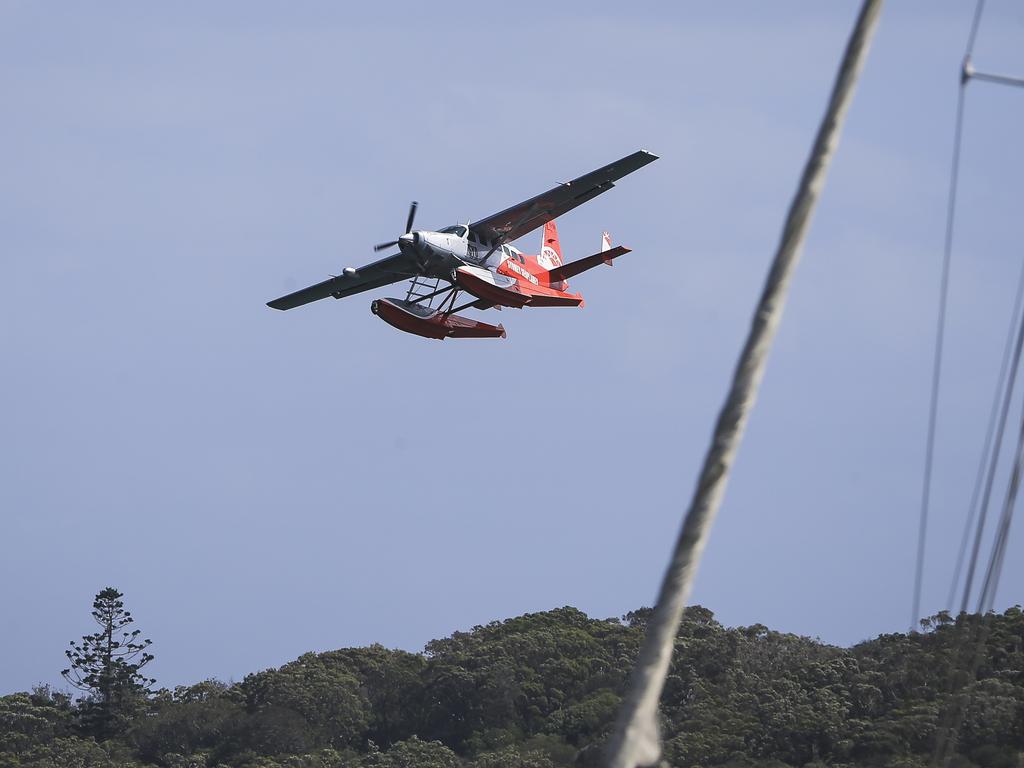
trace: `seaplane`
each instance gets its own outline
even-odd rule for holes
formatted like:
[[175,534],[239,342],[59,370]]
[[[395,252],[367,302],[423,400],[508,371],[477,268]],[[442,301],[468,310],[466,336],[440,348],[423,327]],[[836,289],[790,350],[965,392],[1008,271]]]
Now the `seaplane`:
[[[604,232],[600,252],[564,263],[555,219],[612,188],[617,181],[658,158],[643,149],[491,216],[466,224],[457,224],[435,231],[413,230],[418,203],[411,203],[404,232],[398,239],[375,245],[376,253],[397,247],[398,252],[360,268],[346,267],[341,274],[268,302],[272,309],[287,310],[329,297],[341,299],[409,279],[405,298],[377,298],[370,303],[372,313],[399,330],[427,338],[506,338],[505,328],[459,314],[467,309],[584,306],[583,295],[570,292],[568,279],[631,252],[629,248],[611,245],[610,237]],[[539,254],[529,256],[510,243],[542,227],[543,231]],[[458,303],[464,293],[468,301]]]

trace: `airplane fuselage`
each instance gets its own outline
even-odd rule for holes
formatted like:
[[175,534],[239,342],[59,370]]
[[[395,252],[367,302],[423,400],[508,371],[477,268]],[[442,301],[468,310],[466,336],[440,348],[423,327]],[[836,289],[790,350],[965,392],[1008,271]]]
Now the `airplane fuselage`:
[[537,255],[530,255],[509,244],[497,244],[479,237],[463,225],[456,225],[437,231],[416,231],[402,236],[399,240],[400,250],[416,259],[431,277],[437,277],[454,282],[453,275],[460,267],[473,267],[493,273],[503,285],[507,282],[524,283],[531,286],[549,286],[556,289],[563,288],[560,283],[548,283],[547,272],[560,264],[550,247]]
[[518,250],[505,244],[493,249],[493,243],[480,239],[463,225],[456,225],[437,231],[416,231],[403,235],[399,240],[399,246],[401,250],[429,266],[436,276],[447,276],[451,270],[465,264],[494,269]]

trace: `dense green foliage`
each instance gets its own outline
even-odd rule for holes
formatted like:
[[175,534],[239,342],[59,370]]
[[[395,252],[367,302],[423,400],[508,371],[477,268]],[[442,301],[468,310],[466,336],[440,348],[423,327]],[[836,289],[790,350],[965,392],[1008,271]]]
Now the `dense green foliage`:
[[[236,685],[211,681],[154,693],[117,734],[97,742],[82,719],[83,703],[46,689],[0,697],[0,767],[83,768],[154,765],[172,768],[544,768],[597,765],[649,613],[643,609],[618,620],[596,620],[568,607],[481,626],[429,644],[421,655],[374,646],[306,655],[280,668],[252,674]],[[679,636],[661,708],[667,761],[673,765],[801,766],[805,765],[922,766],[930,764],[938,734],[952,734],[955,746],[951,764],[959,768],[1013,768],[1024,754],[1024,614],[1019,607],[987,618],[938,616],[924,623],[922,633],[885,635],[847,650],[756,626],[726,629],[705,608],[689,608]]]

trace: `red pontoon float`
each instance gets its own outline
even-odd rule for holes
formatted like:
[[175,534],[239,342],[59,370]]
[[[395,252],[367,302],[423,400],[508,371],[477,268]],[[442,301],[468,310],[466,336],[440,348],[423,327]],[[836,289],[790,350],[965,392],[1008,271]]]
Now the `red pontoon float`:
[[505,338],[506,334],[502,325],[492,325],[459,315],[438,310],[395,298],[375,299],[371,304],[371,311],[390,325],[403,331],[424,337],[437,339],[454,338]]

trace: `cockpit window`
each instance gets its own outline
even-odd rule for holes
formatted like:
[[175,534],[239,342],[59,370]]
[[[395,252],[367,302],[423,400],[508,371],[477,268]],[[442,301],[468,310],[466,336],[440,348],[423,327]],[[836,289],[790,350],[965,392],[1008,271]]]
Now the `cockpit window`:
[[466,227],[461,225],[456,225],[447,227],[438,231],[441,233],[453,234],[460,238],[465,236],[467,231]]

